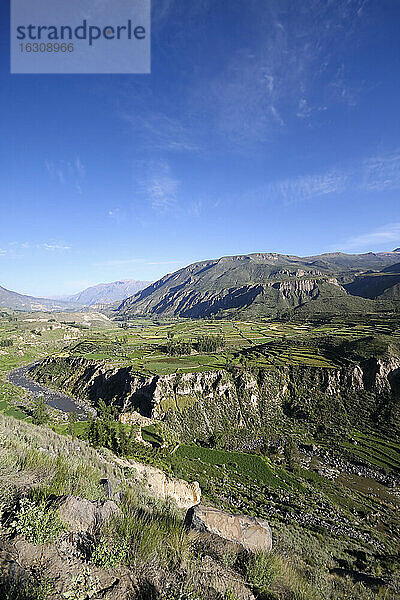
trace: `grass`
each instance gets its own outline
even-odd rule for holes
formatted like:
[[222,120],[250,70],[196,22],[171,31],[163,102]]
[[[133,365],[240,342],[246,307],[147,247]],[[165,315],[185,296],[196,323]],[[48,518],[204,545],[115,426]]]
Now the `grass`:
[[34,497],[40,501],[52,494],[59,495],[75,495],[96,500],[104,497],[104,491],[100,484],[100,479],[107,478],[117,487],[126,479],[123,471],[113,459],[112,454],[105,450],[97,451],[89,446],[86,442],[58,435],[46,427],[36,426],[0,414],[0,503],[12,498],[19,490],[28,487],[34,492]]
[[[337,356],[318,347],[314,342],[323,336],[333,336],[339,340],[357,340],[369,335],[381,334],[389,336],[393,339],[400,339],[398,319],[393,321],[388,317],[382,317],[376,322],[367,319],[360,323],[337,322],[325,324],[239,321],[217,320],[195,320],[155,321],[138,319],[131,322],[136,326],[122,330],[116,329],[92,329],[86,332],[80,332],[80,341],[70,344],[68,355],[94,360],[104,361],[114,365],[124,366],[131,365],[134,369],[142,372],[162,375],[177,372],[198,372],[229,368],[233,365],[240,365],[244,356],[248,366],[271,368],[283,365],[300,365],[330,368],[337,366]],[[223,336],[225,345],[221,351],[209,353],[194,353],[188,356],[167,356],[166,349],[169,334],[175,341],[192,342],[202,336]]]
[[[127,564],[130,568],[179,570],[195,559],[201,545],[184,528],[180,517],[164,505],[153,502],[138,489],[128,471],[120,467],[109,451],[91,448],[84,440],[87,423],[52,423],[52,430],[12,418],[25,416],[18,407],[23,403],[23,393],[4,381],[7,370],[48,354],[100,359],[111,365],[129,366],[145,374],[201,371],[236,368],[272,370],[286,365],[331,368],[340,365],[346,348],[346,360],[353,361],[361,352],[366,358],[375,352],[386,352],[388,339],[392,344],[399,340],[398,323],[387,320],[360,323],[339,321],[321,325],[286,323],[211,321],[138,322],[138,327],[125,330],[101,327],[82,330],[64,324],[65,329],[49,330],[35,316],[35,323],[0,321],[0,339],[14,339],[13,346],[0,349],[0,505],[5,505],[20,495],[29,497],[39,509],[50,495],[72,494],[94,500],[105,498],[99,480],[108,478],[115,489],[130,489],[122,516],[102,532],[92,549],[92,562],[104,568]],[[259,558],[247,567],[247,578],[256,594],[272,600],[339,598],[369,599],[379,597],[367,589],[335,577],[328,571],[341,561],[351,569],[358,569],[354,553],[364,551],[372,558],[363,568],[377,574],[396,569],[396,532],[399,524],[395,505],[386,497],[331,480],[308,467],[290,473],[277,456],[234,451],[204,447],[192,443],[182,444],[171,454],[176,445],[161,424],[142,427],[143,438],[155,445],[168,442],[168,448],[152,448],[138,443],[132,458],[161,468],[175,476],[200,483],[204,500],[227,510],[266,518],[273,526],[276,554]],[[335,449],[340,455],[395,475],[400,474],[400,443],[363,429],[344,436],[312,438],[324,450]],[[223,335],[226,342],[224,351],[169,358],[163,351],[170,330],[176,338],[189,341],[200,335]],[[292,436],[304,441],[309,433],[283,417],[268,434]],[[171,408],[184,415],[196,410],[196,397],[188,395],[167,398]],[[390,600],[399,597],[394,587],[388,597],[383,590],[380,597]],[[378,345],[366,341],[376,332],[381,335]],[[42,336],[32,334],[31,330],[42,326]],[[64,336],[73,334],[75,340],[64,340]],[[72,426],[74,437],[68,436]],[[187,588],[181,592],[189,597]]]
[[199,477],[204,478],[209,476],[213,477],[218,472],[222,472],[233,476],[241,481],[245,481],[250,479],[263,485],[275,488],[290,489],[297,484],[294,478],[288,473],[278,467],[274,466],[266,457],[247,453],[237,452],[231,452],[209,448],[205,448],[194,445],[186,445],[182,444],[172,456],[171,461],[172,465],[179,469],[185,469],[185,464],[191,463],[192,471],[197,471]]
[[[116,329],[116,325],[101,315],[93,313],[34,313],[4,312],[0,318],[0,343],[5,340],[12,340],[12,346],[6,347],[0,347],[0,413],[15,417],[19,419],[26,419],[27,415],[22,408],[26,403],[24,391],[8,383],[7,378],[8,371],[47,356],[63,352],[83,337],[89,334],[93,335],[100,334],[108,329]],[[66,322],[72,320],[77,324],[91,323],[91,329],[80,330]]]

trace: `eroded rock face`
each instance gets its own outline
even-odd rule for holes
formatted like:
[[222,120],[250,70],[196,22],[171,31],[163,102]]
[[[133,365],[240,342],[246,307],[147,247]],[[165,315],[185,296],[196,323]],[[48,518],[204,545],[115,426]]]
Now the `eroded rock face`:
[[128,466],[136,471],[137,475],[138,481],[144,485],[151,495],[163,500],[172,499],[176,503],[178,507],[185,510],[200,503],[201,497],[201,490],[197,481],[190,483],[183,480],[168,477],[163,471],[154,467],[131,461],[124,461],[124,466]]
[[121,514],[120,510],[114,502],[110,500],[103,502],[92,502],[88,500],[72,496],[68,496],[54,500],[54,505],[58,510],[60,518],[68,527],[69,532],[74,533],[93,533],[96,528],[100,527],[109,520],[112,516]]
[[223,423],[252,430],[262,427],[285,414],[310,420],[317,419],[321,408],[331,407],[336,403],[332,415],[345,415],[350,425],[369,421],[379,425],[383,432],[398,430],[400,423],[400,358],[395,355],[380,359],[371,359],[356,365],[333,368],[326,368],[307,366],[288,366],[273,370],[260,370],[257,374],[243,370],[230,372],[225,370],[145,376],[136,373],[130,368],[110,367],[102,363],[83,359],[63,358],[48,358],[41,362],[31,373],[33,378],[42,383],[63,388],[74,396],[90,402],[95,406],[100,397],[107,402],[115,401],[121,412],[121,421],[129,423],[147,423],[153,419],[165,420],[168,426],[179,434],[181,441],[191,441],[195,439],[206,439]]
[[264,520],[243,515],[233,515],[214,508],[201,505],[197,505],[187,511],[186,524],[191,527],[199,531],[204,531],[218,536],[227,540],[241,545],[247,550],[254,552],[264,551],[269,552],[272,548],[272,532],[268,523]]

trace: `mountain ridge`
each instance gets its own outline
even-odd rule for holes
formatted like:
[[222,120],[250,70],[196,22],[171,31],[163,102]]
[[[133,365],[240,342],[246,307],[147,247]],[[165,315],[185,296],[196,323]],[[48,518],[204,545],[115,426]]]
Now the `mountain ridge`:
[[398,262],[398,254],[391,252],[352,254],[335,252],[303,257],[274,253],[257,253],[229,256],[193,263],[173,273],[169,273],[143,290],[123,301],[116,311],[120,318],[155,315],[169,317],[181,317],[192,318],[232,316],[240,312],[241,317],[277,316],[280,312],[297,308],[314,299],[342,299],[346,304],[349,294],[342,285],[352,282],[357,275],[369,271],[379,271]]

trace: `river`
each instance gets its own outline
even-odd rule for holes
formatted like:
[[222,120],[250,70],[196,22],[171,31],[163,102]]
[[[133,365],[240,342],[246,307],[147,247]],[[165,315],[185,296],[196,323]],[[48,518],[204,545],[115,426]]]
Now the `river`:
[[39,363],[35,362],[28,365],[23,366],[13,370],[8,374],[7,378],[9,382],[27,391],[31,397],[35,398],[42,396],[46,404],[53,408],[60,410],[66,413],[77,413],[81,418],[86,417],[88,412],[93,412],[84,403],[79,400],[72,398],[61,392],[53,390],[32,380],[29,376],[29,371]]

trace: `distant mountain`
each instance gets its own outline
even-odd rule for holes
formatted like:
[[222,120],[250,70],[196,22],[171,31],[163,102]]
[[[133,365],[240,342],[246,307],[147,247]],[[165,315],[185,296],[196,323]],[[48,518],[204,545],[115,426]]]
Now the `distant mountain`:
[[371,272],[359,275],[350,283],[344,286],[347,292],[353,295],[371,299],[400,300],[400,261],[396,263],[388,266],[377,272]]
[[[392,252],[351,255],[340,253],[332,253],[306,257],[268,253],[233,256],[196,263],[167,275],[123,302],[117,310],[119,317],[146,316],[185,317],[189,318],[238,316],[243,317],[274,316],[316,300],[327,301],[332,305],[336,303],[356,305],[347,301],[349,295],[342,284],[350,284],[362,272],[382,269],[398,262],[398,254]],[[369,306],[368,303],[355,303],[359,306]]]
[[122,280],[109,283],[103,283],[88,288],[76,294],[69,296],[63,298],[66,300],[71,301],[77,304],[86,306],[110,304],[113,303],[120,302],[150,285],[150,282],[146,281],[128,280]]
[[79,306],[71,302],[60,300],[53,300],[45,298],[38,298],[20,294],[6,289],[0,286],[0,307],[5,308],[30,312],[37,311],[68,310],[77,310]]

